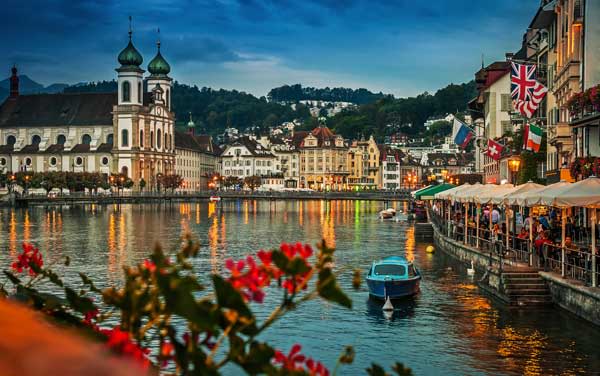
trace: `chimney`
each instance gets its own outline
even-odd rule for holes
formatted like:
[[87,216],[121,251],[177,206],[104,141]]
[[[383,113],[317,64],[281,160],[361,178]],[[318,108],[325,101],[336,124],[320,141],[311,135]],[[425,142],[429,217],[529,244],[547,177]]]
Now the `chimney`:
[[507,61],[513,60],[511,59],[514,57],[514,53],[510,52],[508,52],[505,54],[506,60]]
[[17,75],[17,70],[16,66],[13,66],[11,70],[12,74],[10,78],[10,91],[9,98],[13,99],[18,97],[19,95],[19,79]]

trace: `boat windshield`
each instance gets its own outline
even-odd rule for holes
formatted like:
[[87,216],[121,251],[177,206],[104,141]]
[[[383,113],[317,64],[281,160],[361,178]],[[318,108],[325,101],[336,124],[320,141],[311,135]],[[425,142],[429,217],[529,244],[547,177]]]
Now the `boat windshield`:
[[383,264],[375,266],[374,270],[374,274],[377,275],[389,275],[404,276],[406,272],[406,270],[405,266],[401,265],[386,264]]

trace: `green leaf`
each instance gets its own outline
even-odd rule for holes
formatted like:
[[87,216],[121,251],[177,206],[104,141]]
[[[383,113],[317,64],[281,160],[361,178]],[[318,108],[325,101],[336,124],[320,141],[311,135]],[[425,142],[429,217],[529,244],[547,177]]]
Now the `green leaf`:
[[367,373],[372,376],[388,376],[388,375],[382,367],[375,363],[371,363],[371,368],[367,368]]
[[14,285],[18,285],[21,284],[21,280],[12,273],[6,270],[3,271],[3,272],[6,276]]
[[324,299],[341,305],[347,308],[352,308],[352,301],[348,297],[339,287],[336,281],[335,277],[330,268],[325,268],[320,271],[318,277],[317,288],[319,295]]
[[271,359],[274,357],[275,351],[272,347],[267,344],[256,341],[253,341],[250,345],[250,349],[247,355],[243,359],[233,360],[238,364],[250,375],[263,374],[271,374],[274,369],[271,363]]
[[82,280],[83,284],[89,286],[90,290],[97,293],[102,293],[102,291],[96,287],[94,283],[86,274],[79,272],[79,275]]
[[51,282],[60,287],[63,287],[63,282],[57,274],[51,270],[44,270],[43,273]]
[[411,369],[407,367],[405,367],[402,363],[396,362],[392,368],[398,375],[399,376],[413,376],[413,373]]
[[79,296],[74,290],[68,287],[65,287],[65,291],[66,297],[72,309],[83,314],[87,313],[96,309],[96,307],[90,298],[84,297]]
[[231,284],[220,276],[216,274],[212,276],[215,293],[217,297],[217,301],[220,306],[224,308],[229,308],[238,312],[239,314],[248,318],[253,318],[253,315],[239,291],[233,288]]
[[309,267],[303,259],[299,257],[295,257],[290,259],[282,252],[278,250],[274,250],[272,254],[272,259],[276,266],[286,274],[289,275],[296,275],[303,274],[309,271],[310,269]]

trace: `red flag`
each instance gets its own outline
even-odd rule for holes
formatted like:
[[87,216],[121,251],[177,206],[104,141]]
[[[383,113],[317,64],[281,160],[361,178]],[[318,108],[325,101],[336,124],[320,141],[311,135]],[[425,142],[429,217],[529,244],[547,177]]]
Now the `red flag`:
[[497,142],[491,139],[488,139],[488,148],[486,152],[486,155],[493,159],[497,161],[501,158],[501,154],[504,147],[504,146]]

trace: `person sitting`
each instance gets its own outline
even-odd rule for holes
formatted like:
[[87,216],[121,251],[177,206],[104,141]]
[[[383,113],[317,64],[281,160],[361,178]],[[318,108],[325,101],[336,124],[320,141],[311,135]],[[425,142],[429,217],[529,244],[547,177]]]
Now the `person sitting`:
[[541,265],[545,265],[545,261],[547,258],[548,252],[547,247],[544,246],[547,244],[552,245],[553,243],[551,239],[549,237],[549,232],[547,231],[542,231],[539,237],[536,241],[535,239],[534,245],[537,253],[538,253]]
[[529,237],[529,233],[526,227],[524,226],[522,226],[520,231],[517,237],[520,239],[528,239]]

